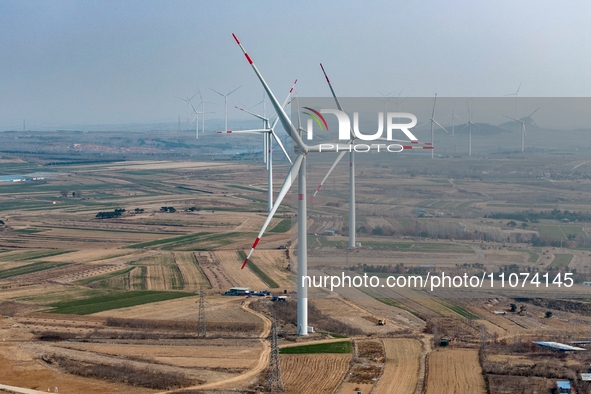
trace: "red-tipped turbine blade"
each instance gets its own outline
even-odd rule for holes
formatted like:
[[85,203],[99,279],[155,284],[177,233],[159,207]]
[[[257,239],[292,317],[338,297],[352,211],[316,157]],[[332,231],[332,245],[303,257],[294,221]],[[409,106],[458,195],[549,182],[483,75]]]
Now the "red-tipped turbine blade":
[[283,108],[279,103],[270,88],[254,63],[238,39],[235,34],[231,34],[240,48],[259,79],[271,102],[285,130],[298,146],[305,147],[304,143],[300,136],[297,132],[290,119]]
[[310,202],[312,202],[314,198],[323,185],[326,181],[336,166],[344,156],[347,152],[343,149],[339,154],[327,173],[319,185],[311,198]]
[[290,169],[287,175],[271,210],[268,215],[266,220],[263,225],[261,230],[258,235],[249,253],[242,266],[242,270],[246,265],[247,263],[267,228],[285,196],[289,190],[294,181],[298,174],[303,160],[304,155],[300,154],[296,158],[294,163]]

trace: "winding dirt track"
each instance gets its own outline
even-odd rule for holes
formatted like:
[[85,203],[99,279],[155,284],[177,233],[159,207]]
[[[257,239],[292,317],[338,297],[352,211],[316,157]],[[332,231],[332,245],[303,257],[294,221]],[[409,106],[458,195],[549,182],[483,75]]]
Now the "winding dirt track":
[[[270,345],[266,340],[269,336],[271,331],[272,325],[271,321],[264,315],[249,308],[250,300],[246,300],[241,306],[242,309],[257,316],[263,320],[264,328],[259,338],[263,348],[257,364],[254,368],[238,376],[225,380],[189,387],[184,388],[184,390],[192,389],[193,390],[217,389],[230,388],[235,388],[245,384],[251,379],[263,371],[264,371],[269,363],[270,349]],[[170,391],[159,393],[157,394],[163,394],[170,393]]]

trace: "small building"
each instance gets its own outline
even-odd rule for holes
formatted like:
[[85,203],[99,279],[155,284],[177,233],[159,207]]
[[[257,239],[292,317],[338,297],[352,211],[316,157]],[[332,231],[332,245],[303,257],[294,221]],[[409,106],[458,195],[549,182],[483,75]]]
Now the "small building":
[[447,347],[455,342],[455,339],[451,337],[441,337],[439,341],[439,346],[442,347]]
[[224,295],[235,296],[240,296],[249,295],[250,293],[250,289],[247,287],[233,287],[228,291],[224,293]]
[[498,315],[505,315],[506,313],[506,311],[502,310],[496,310],[492,312],[493,314]]
[[558,393],[563,394],[570,394],[571,392],[571,388],[570,381],[558,381],[557,380],[556,385],[557,383]]
[[584,381],[591,381],[591,373],[587,373],[589,372],[585,373],[581,373],[581,380]]
[[587,286],[591,286],[591,282],[587,281],[586,281],[582,283],[584,284],[582,285]]
[[330,236],[334,236],[336,234],[335,230],[334,230],[331,229],[327,230],[323,233],[326,235]]

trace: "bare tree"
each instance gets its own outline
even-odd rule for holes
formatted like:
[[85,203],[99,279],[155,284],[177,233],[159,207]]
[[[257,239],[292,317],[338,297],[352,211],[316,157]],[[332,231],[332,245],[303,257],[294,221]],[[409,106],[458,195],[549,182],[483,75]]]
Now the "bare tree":
[[61,197],[66,198],[68,197],[69,191],[64,189],[65,190],[61,190],[60,193]]

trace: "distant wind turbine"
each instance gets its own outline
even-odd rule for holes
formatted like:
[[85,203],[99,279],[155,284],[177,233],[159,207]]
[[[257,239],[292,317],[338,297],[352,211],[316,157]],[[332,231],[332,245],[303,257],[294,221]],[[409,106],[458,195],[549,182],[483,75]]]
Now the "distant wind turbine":
[[187,102],[187,125],[188,129],[190,126],[191,120],[191,105],[192,107],[191,101],[197,94],[197,93],[190,97],[187,96],[186,98],[178,97],[177,98],[186,102]]
[[226,94],[221,93],[218,91],[211,88],[210,89],[220,95],[224,97],[225,101],[225,131],[228,131],[228,96],[229,96],[236,91],[242,87],[242,85],[237,88]]
[[[437,93],[435,95],[432,113],[430,120],[416,127],[422,127],[420,126],[427,124],[425,123],[430,123],[431,125],[431,146],[434,146],[434,124],[435,124],[440,128],[446,132],[447,134],[451,134],[445,128],[434,119],[435,109],[436,105]],[[432,152],[432,160],[434,157],[434,149],[430,152]]]
[[469,105],[468,100],[466,101],[469,115],[469,119],[468,122],[464,128],[469,127],[469,155],[471,158],[472,142],[472,137],[471,133],[472,125],[478,127],[478,125],[472,122],[471,119],[471,110]]

